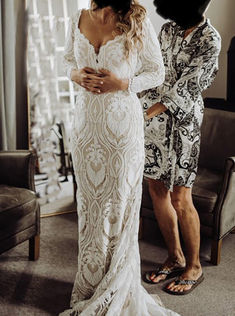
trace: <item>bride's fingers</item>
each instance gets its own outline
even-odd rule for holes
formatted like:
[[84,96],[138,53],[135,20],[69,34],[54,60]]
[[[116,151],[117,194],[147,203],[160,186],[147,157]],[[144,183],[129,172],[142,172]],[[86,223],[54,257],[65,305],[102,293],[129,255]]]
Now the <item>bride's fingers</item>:
[[97,94],[98,94],[102,93],[101,89],[97,88],[98,87],[94,87],[90,89],[90,92]]
[[100,87],[96,85],[90,84],[86,84],[82,86],[88,91],[96,93],[101,93],[102,91],[101,92],[101,87]]
[[95,74],[96,72],[96,70],[92,68],[88,67],[86,67],[82,69],[87,73],[91,73]]
[[100,92],[102,91],[98,88],[94,88],[90,87],[91,88],[86,87],[86,89],[85,87],[86,91],[98,94],[102,93]]
[[99,86],[103,86],[104,82],[103,80],[93,80],[85,79],[81,82],[84,84],[89,84],[95,86],[93,85]]
[[83,78],[85,79],[92,80],[100,80],[103,78],[99,76],[100,75],[92,74],[84,74]]
[[97,84],[92,83],[88,82],[84,82],[80,84],[82,85],[81,86],[85,88],[90,88],[88,89],[96,87],[100,89],[101,87]]
[[105,69],[99,69],[99,72],[103,75],[110,75],[111,73],[109,70]]

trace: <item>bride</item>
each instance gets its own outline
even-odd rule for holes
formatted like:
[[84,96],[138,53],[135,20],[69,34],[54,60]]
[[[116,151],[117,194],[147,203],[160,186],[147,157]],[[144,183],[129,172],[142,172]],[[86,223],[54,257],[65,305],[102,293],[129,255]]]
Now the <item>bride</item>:
[[79,226],[78,231],[79,252],[78,257],[78,269],[71,297],[71,308],[59,315],[111,316],[138,315],[177,315],[163,307],[147,293],[141,285],[140,270],[140,260],[138,244],[138,231],[144,161],[144,121],[141,105],[135,93],[158,86],[164,82],[164,67],[158,41],[153,28],[146,15],[146,11],[137,1],[103,0],[93,0],[90,10],[80,10],[71,18],[65,50],[64,61],[68,77],[77,84],[79,89],[75,106],[71,139],[73,163],[78,187],[77,196]]

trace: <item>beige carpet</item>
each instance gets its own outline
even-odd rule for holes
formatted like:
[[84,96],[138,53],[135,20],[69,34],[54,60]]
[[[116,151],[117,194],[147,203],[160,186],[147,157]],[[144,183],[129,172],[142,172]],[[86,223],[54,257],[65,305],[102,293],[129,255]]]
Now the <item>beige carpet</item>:
[[55,215],[59,215],[64,213],[68,213],[75,212],[76,210],[76,204],[74,201],[74,200],[73,196],[68,196],[56,200],[52,202],[46,204],[42,206],[41,207],[41,217],[45,217]]
[[[0,316],[43,316],[56,315],[68,307],[71,292],[76,272],[77,260],[77,217],[75,213],[58,216],[41,218],[41,252],[40,259],[36,262],[30,262],[27,257],[28,243],[26,242],[5,253],[0,256]],[[230,234],[223,242],[222,253],[222,260],[220,266],[213,266],[208,262],[210,244],[208,240],[202,240],[201,258],[205,276],[205,281],[190,294],[182,297],[168,295],[162,291],[162,285],[144,285],[150,293],[157,293],[167,307],[172,309],[184,316],[235,316],[235,253],[234,249],[235,235]],[[142,261],[142,272],[151,269],[164,260],[166,255],[166,250],[163,242],[159,235],[154,241],[150,234],[146,240],[140,242],[140,249]],[[154,223],[149,223],[148,233],[153,232],[155,228]]]
[[[41,217],[43,217],[62,214],[65,213],[71,213],[72,211],[76,211],[76,204],[74,201],[74,186],[72,180],[72,176],[69,176],[69,181],[64,182],[60,182],[60,190],[56,197],[57,198],[53,201],[45,203],[44,199],[43,198],[39,198],[39,202],[41,206]],[[40,185],[36,187],[39,189]]]

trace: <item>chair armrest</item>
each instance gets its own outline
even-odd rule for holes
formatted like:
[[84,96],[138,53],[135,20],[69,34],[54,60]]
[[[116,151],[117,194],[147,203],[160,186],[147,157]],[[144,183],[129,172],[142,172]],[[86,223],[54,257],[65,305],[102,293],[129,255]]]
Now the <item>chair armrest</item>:
[[235,155],[234,157],[230,157],[226,160],[229,161],[232,167],[231,166],[231,171],[235,172]]
[[220,239],[230,232],[235,226],[235,157],[229,157],[226,161],[224,171],[224,176],[222,186],[220,191],[219,196],[215,210],[214,218],[215,222],[214,228],[215,226],[214,236],[216,236],[216,239]]
[[26,188],[35,191],[34,177],[35,171],[35,156],[32,151],[26,150],[17,150],[15,151],[0,151],[0,184],[18,187]]

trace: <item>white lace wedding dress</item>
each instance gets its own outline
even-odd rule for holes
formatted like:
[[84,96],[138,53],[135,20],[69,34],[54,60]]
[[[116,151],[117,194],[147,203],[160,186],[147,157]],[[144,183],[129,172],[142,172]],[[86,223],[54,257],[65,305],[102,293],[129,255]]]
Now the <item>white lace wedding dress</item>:
[[142,107],[135,93],[160,85],[164,79],[164,68],[157,38],[152,26],[148,19],[144,25],[145,34],[143,50],[139,53],[132,52],[127,62],[124,47],[124,35],[117,36],[102,46],[97,54],[88,40],[79,30],[78,25],[81,10],[71,20],[66,45],[64,59],[69,77],[72,69],[79,69],[87,66],[96,69],[104,68],[110,70],[121,78],[132,78],[131,91],[95,95],[80,87],[76,102],[71,140],[72,144],[72,154],[78,189],[77,193],[78,213],[78,242],[79,246],[78,263],[78,269],[71,299],[71,308],[59,315],[110,316],[118,316],[177,315],[159,305],[153,297],[149,295],[141,285],[139,248],[138,247],[138,233],[144,159],[144,135]]

